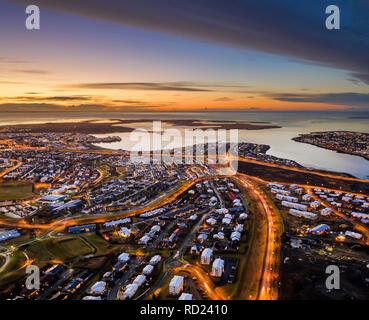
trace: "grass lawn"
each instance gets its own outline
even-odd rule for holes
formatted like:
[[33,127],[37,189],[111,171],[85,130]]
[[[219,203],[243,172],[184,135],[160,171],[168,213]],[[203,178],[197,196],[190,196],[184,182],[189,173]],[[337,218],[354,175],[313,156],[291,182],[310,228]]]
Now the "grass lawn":
[[34,197],[35,195],[32,191],[32,184],[30,183],[12,182],[1,182],[0,187],[0,201],[8,201],[17,200],[30,199]]
[[103,255],[111,253],[118,250],[121,246],[121,245],[112,244],[102,238],[94,233],[87,233],[89,234],[84,234],[83,237],[84,238],[94,246],[97,250],[96,255]]
[[41,240],[31,243],[27,250],[31,256],[35,258],[38,264],[50,263],[54,260],[61,261],[65,261],[77,257],[89,254],[94,252],[93,248],[80,238],[76,238],[66,237],[68,238],[52,239],[47,239]]

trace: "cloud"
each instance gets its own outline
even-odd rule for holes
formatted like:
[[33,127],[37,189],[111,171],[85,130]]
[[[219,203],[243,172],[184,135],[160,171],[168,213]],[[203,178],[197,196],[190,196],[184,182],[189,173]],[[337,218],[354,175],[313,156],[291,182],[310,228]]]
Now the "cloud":
[[0,81],[0,85],[1,84],[13,85],[24,84],[23,82],[9,81]]
[[134,83],[126,82],[128,83],[122,82],[108,82],[104,83],[84,83],[72,85],[68,86],[72,88],[87,89],[101,89],[105,90],[105,89],[109,90],[113,89],[120,90],[133,90],[156,91],[177,91],[200,92],[209,92],[214,91],[209,89],[199,88],[190,87],[183,83],[175,83],[177,82],[169,83],[139,82]]
[[49,72],[44,70],[32,69],[28,69],[24,70],[13,70],[20,73],[31,74],[46,75],[51,73]]
[[[55,96],[51,97],[47,97],[41,98],[41,100],[56,101],[77,101],[88,100],[92,99],[90,97],[82,96]],[[37,99],[36,97],[35,99]]]
[[220,97],[222,98],[218,98],[213,101],[220,102],[228,102],[234,100],[228,97]]
[[[351,79],[351,81],[357,79],[359,81],[360,81],[365,84],[369,85],[369,73],[353,73],[349,74],[355,79]],[[368,54],[369,56],[369,53]]]
[[363,93],[344,92],[340,93],[334,93],[312,94],[292,94],[288,93],[274,94],[275,93],[266,94],[264,95],[274,100],[286,102],[305,103],[323,103],[337,105],[351,106],[365,108],[369,108],[369,94]]
[[[238,47],[289,57],[299,61],[304,61],[351,72],[352,76],[369,85],[369,36],[369,2],[365,0],[341,0],[337,3],[341,13],[341,30],[329,30],[325,29],[325,8],[333,3],[327,0],[314,1],[298,0],[226,0],[192,0],[180,1],[158,0],[103,0],[63,0],[38,0],[37,4],[43,7],[82,16],[163,33]],[[21,3],[28,3],[28,0],[16,0]]]
[[32,95],[30,96],[24,96],[8,97],[4,97],[0,98],[0,100],[11,101],[36,101],[34,102],[41,101],[84,101],[91,100],[91,97],[85,96],[52,96],[46,97],[34,96],[34,94],[38,94],[35,92],[31,92],[26,94]]
[[146,102],[135,100],[112,100],[113,103],[117,103],[132,104],[141,104]]
[[15,59],[4,57],[0,57],[0,63],[5,64],[23,64],[30,63],[30,61],[25,60],[21,60]]
[[93,104],[82,104],[70,106],[65,106],[53,104],[45,103],[5,103],[0,105],[0,113],[3,112],[46,112],[50,111],[59,112],[90,112],[113,111],[149,111],[153,109],[157,108],[157,106],[144,105],[136,106],[116,106]]

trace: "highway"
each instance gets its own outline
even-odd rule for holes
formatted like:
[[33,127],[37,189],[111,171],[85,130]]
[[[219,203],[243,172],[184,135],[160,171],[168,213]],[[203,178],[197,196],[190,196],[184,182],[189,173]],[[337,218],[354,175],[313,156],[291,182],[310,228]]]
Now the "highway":
[[278,221],[277,215],[272,211],[271,206],[262,191],[259,190],[246,175],[239,175],[242,177],[236,180],[238,180],[259,199],[265,214],[267,221],[267,240],[262,269],[263,269],[257,299],[260,300],[278,300],[278,289],[277,284],[278,272],[275,268],[279,262],[280,240],[277,235]]

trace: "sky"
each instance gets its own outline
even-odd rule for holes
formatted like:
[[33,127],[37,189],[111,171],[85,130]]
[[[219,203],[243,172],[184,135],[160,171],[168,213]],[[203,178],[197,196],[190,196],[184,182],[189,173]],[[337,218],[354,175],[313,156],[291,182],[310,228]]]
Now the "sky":
[[[135,111],[228,110],[312,110],[343,109],[369,110],[369,2],[365,0],[283,0],[134,0],[37,0],[41,15],[41,29],[29,31],[25,28],[26,6],[37,2],[22,0],[0,0],[0,111],[103,111],[108,110]],[[325,26],[325,8],[334,3],[340,8],[341,30],[327,30]]]

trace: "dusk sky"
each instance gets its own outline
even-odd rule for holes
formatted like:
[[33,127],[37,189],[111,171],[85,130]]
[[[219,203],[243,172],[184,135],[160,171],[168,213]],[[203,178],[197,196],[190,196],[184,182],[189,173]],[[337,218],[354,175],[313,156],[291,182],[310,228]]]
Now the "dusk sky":
[[[118,110],[141,111],[213,109],[239,110],[307,110],[355,108],[369,110],[369,2],[365,0],[303,0],[181,0],[129,0],[68,0],[8,1],[0,0],[0,110],[57,110],[62,107],[89,110]],[[25,4],[38,4],[41,11],[41,30],[28,31],[25,27]],[[325,26],[325,8],[332,3],[338,5],[341,11],[341,30],[327,30]]]

